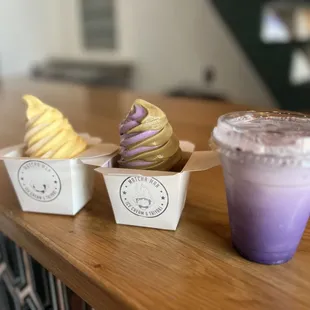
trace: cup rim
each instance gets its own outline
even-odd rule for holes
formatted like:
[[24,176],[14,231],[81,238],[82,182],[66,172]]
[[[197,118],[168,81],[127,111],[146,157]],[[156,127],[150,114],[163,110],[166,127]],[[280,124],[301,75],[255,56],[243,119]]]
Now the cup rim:
[[217,125],[212,132],[209,144],[212,149],[229,156],[241,158],[249,157],[261,161],[273,162],[278,161],[282,164],[284,162],[292,164],[301,161],[310,160],[310,116],[299,112],[281,111],[258,111],[251,110],[247,111],[241,111],[228,113],[223,115],[218,118]]

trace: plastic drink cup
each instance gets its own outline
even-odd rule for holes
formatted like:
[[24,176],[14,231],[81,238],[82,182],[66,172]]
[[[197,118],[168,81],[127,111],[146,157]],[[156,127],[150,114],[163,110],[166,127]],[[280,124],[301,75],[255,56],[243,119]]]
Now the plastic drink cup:
[[245,258],[252,261],[265,264],[280,264],[288,261],[294,256],[308,221],[310,210],[310,117],[299,113],[277,112],[260,112],[249,111],[226,114],[220,117],[216,126],[213,131],[211,141],[213,145],[220,154],[224,175],[232,242],[237,251]]

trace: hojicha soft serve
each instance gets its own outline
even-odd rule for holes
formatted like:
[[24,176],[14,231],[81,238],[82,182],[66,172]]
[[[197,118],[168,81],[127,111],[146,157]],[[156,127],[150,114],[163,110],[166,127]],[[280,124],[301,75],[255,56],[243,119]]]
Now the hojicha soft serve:
[[140,99],[134,102],[129,112],[120,125],[120,149],[111,160],[95,170],[102,173],[110,199],[116,223],[120,224],[171,230],[176,230],[186,201],[187,190],[191,172],[195,172],[207,170],[219,164],[217,153],[210,151],[204,151],[194,152],[195,145],[188,141],[180,141],[174,133],[165,113],[161,109],[150,103]]
[[149,170],[156,170],[167,171],[171,169],[181,160],[182,154],[181,150],[179,146],[179,141],[173,132],[173,130],[164,112],[154,105],[144,100],[138,99],[134,103],[129,113],[120,125],[120,144],[121,148],[120,152],[121,158],[119,161],[119,166],[125,168]]
[[42,102],[37,98],[31,95],[25,95],[23,98],[27,105],[26,116],[27,117],[26,132],[24,140],[26,145],[25,152],[26,157],[56,159],[66,159],[73,158],[86,149],[87,145],[86,141],[75,132],[68,120],[60,111]]

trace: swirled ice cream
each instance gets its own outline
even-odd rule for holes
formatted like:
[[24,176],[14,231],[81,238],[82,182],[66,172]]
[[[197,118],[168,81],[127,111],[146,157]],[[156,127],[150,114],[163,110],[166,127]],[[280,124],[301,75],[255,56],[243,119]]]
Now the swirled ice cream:
[[121,158],[119,161],[119,167],[138,169],[169,171],[174,165],[180,161],[182,154],[179,145],[179,141],[173,132],[173,130],[165,114],[162,110],[148,102],[138,99],[134,103],[129,113],[125,119],[120,125],[120,152]]
[[25,155],[29,157],[39,158],[60,159],[68,159],[74,157],[86,149],[87,144],[83,138],[76,133],[69,122],[60,111],[42,102],[36,97],[29,95],[25,95],[23,98],[27,104],[26,117],[27,117],[26,132],[24,139],[26,146]]

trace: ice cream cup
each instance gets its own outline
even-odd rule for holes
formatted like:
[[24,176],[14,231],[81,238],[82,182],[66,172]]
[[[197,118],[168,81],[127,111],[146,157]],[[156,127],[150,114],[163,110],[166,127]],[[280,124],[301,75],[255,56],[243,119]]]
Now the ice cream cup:
[[310,118],[302,114],[283,112],[262,112],[249,111],[226,114],[220,117],[216,126],[213,131],[211,141],[221,156],[225,181],[232,242],[237,251],[245,258],[252,261],[265,264],[281,264],[291,259],[295,253],[300,241],[309,218],[310,206]]
[[117,149],[116,145],[106,144],[101,144],[100,138],[94,138],[86,134],[81,134],[86,140],[88,144],[88,148],[76,158],[70,159],[44,159],[23,157],[24,144],[21,144],[0,150],[0,159],[3,160],[8,173],[23,211],[55,214],[74,215],[91,199],[93,190],[94,166],[99,166],[108,161]]
[[181,214],[185,204],[190,173],[194,171],[201,171],[209,169],[219,164],[219,159],[217,153],[212,151],[200,151],[194,152],[194,146],[191,142],[180,141],[184,161],[175,172],[171,172],[117,168],[118,154],[95,171],[103,174],[115,217],[116,223],[121,224],[147,227],[170,230],[176,230]]

